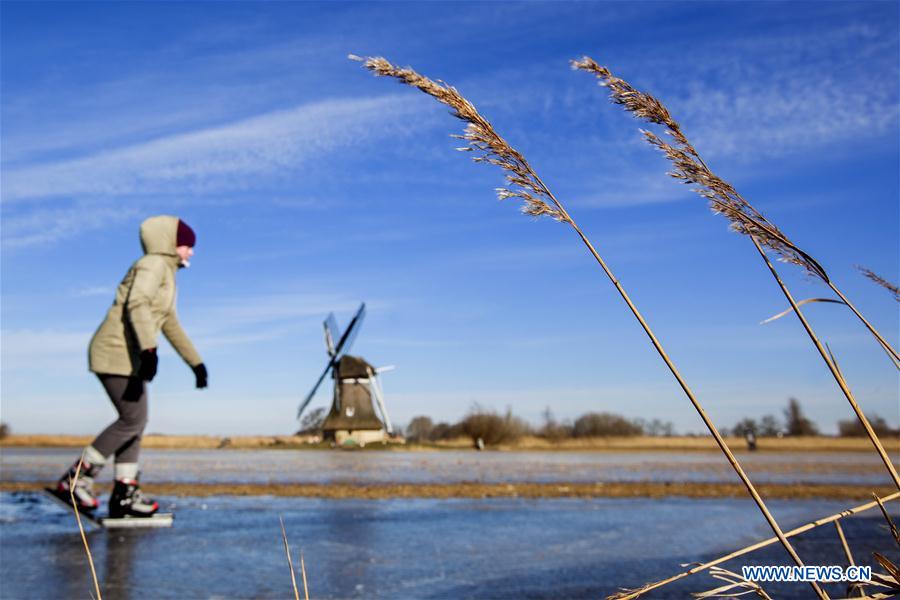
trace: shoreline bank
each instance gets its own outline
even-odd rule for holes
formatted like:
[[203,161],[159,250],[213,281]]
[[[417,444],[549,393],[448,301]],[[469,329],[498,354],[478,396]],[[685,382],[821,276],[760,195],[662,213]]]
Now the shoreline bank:
[[[343,483],[316,484],[290,483],[283,484],[229,483],[143,482],[147,493],[163,496],[193,497],[230,496],[264,496],[342,499],[381,499],[414,498],[438,499],[531,498],[648,498],[675,497],[698,498],[746,498],[747,491],[740,483],[636,482],[582,483],[490,483],[468,482],[444,484],[417,484],[395,483],[366,485]],[[884,497],[897,490],[889,486],[873,486],[834,484],[762,484],[757,486],[761,495],[768,499],[833,499],[862,500],[871,499],[873,492]],[[48,484],[39,482],[0,482],[0,492],[39,492]]]

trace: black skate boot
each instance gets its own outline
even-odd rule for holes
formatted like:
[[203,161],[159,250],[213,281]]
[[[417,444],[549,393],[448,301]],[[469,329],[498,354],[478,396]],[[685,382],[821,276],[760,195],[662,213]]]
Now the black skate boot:
[[[94,480],[103,465],[96,465],[83,461],[78,475],[78,479],[74,487],[74,497],[79,510],[92,512],[99,506],[99,502],[93,491]],[[79,463],[75,462],[66,473],[58,481],[53,493],[61,500],[67,504],[71,504],[72,500],[71,487],[71,481],[75,476]]]
[[138,517],[152,517],[159,509],[158,503],[143,494],[136,479],[116,480],[109,502],[109,518]]

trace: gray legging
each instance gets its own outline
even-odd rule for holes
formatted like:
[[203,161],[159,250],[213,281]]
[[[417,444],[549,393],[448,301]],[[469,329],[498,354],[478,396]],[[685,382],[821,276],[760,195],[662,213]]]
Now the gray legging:
[[146,383],[138,378],[113,375],[99,374],[98,376],[120,417],[98,435],[91,445],[106,457],[115,454],[115,463],[137,463],[139,454],[142,434],[148,419],[148,401]]

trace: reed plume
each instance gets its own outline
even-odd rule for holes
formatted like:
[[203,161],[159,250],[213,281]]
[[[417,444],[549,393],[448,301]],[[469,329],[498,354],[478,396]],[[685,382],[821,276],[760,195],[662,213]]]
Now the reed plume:
[[819,263],[799,247],[741,196],[731,184],[715,175],[705,163],[661,101],[646,93],[637,90],[586,55],[580,60],[572,61],[572,68],[594,74],[609,91],[611,101],[622,106],[637,118],[663,126],[674,143],[668,143],[650,131],[641,130],[647,141],[661,151],[672,162],[674,169],[668,174],[684,183],[700,186],[692,190],[708,200],[711,210],[728,218],[734,231],[749,236],[758,243],[776,253],[782,261],[800,266],[809,274],[829,286],[862,322],[877,340],[889,353],[897,367],[900,356],[839,290]]
[[[378,76],[389,76],[418,89],[451,108],[453,116],[466,122],[465,133],[452,136],[467,142],[466,146],[456,149],[462,152],[474,152],[473,161],[493,164],[506,171],[507,186],[495,189],[499,199],[520,198],[523,202],[522,213],[535,217],[548,216],[560,222],[571,222],[565,211],[543,184],[523,156],[513,148],[496,132],[491,124],[479,114],[475,107],[454,88],[439,81],[434,81],[410,69],[398,68],[382,57],[366,58],[363,65]],[[351,54],[352,60],[363,60]]]
[[637,90],[589,57],[585,57],[581,60],[572,62],[573,68],[593,73],[609,91],[611,102],[622,106],[637,118],[666,127],[668,134],[674,139],[674,144],[669,144],[650,131],[641,130],[647,141],[660,150],[675,165],[670,175],[686,184],[695,184],[701,186],[694,190],[709,201],[711,210],[730,219],[732,230],[759,238],[764,245],[778,254],[781,260],[803,267],[808,273],[825,281],[829,281],[827,273],[817,262],[799,248],[782,232],[746,201],[742,197],[731,184],[715,175],[705,164],[662,102],[650,95]]
[[749,237],[807,333],[864,428],[896,486],[900,490],[900,478],[878,437],[854,397],[847,383],[836,364],[829,356],[789,290],[768,258],[764,247],[774,252],[784,261],[801,266],[811,275],[817,277],[832,289],[869,329],[889,355],[896,366],[900,364],[900,356],[862,316],[832,282],[820,264],[800,249],[776,227],[746,201],[733,187],[712,172],[661,101],[648,94],[637,90],[589,57],[584,57],[580,60],[572,61],[572,68],[594,74],[609,91],[611,101],[622,106],[638,118],[656,124],[663,125],[674,143],[670,145],[652,132],[641,130],[647,141],[662,151],[674,166],[671,176],[685,183],[699,185],[694,190],[709,201],[712,211],[730,219],[732,229]]
[[[458,150],[476,153],[474,160],[496,165],[506,172],[507,187],[497,189],[500,200],[516,197],[523,199],[523,213],[534,216],[549,216],[572,227],[613,284],[696,410],[751,496],[775,534],[797,565],[804,565],[743,469],[637,308],[590,241],[555,196],[543,182],[524,157],[500,136],[489,122],[454,87],[430,79],[409,68],[398,68],[382,57],[361,58],[351,55],[350,59],[362,61],[363,66],[378,76],[392,77],[402,83],[416,88],[451,108],[454,116],[466,122],[465,134],[457,137],[466,141],[469,145]],[[817,584],[810,583],[820,598],[828,598]]]
[[869,269],[861,266],[857,266],[857,269],[865,276],[875,283],[891,292],[895,300],[896,301],[900,302],[900,288],[881,277]]

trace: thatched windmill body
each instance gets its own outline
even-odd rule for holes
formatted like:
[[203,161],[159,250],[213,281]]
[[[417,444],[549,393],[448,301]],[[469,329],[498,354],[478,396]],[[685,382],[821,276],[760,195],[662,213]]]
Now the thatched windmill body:
[[323,323],[326,349],[329,357],[327,365],[312,389],[299,407],[297,414],[298,420],[315,395],[319,387],[329,374],[333,380],[333,398],[331,408],[322,425],[323,439],[333,441],[339,445],[352,444],[363,446],[367,443],[385,441],[394,433],[385,405],[379,378],[380,373],[393,369],[389,367],[376,368],[360,357],[347,354],[360,328],[365,315],[365,304],[363,303],[342,335],[332,312]]

